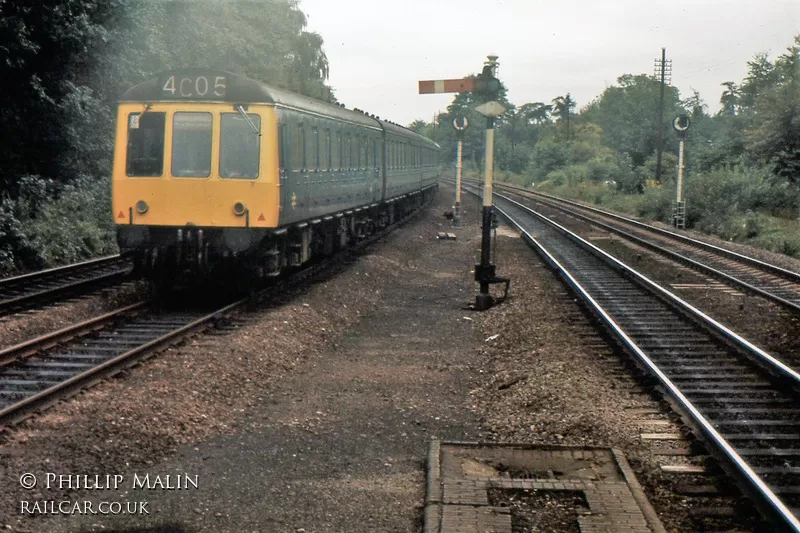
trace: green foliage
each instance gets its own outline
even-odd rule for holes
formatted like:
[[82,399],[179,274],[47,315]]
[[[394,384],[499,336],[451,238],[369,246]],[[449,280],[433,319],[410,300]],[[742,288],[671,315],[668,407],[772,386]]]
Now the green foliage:
[[20,196],[16,199],[5,196],[0,203],[0,274],[8,274],[15,271],[70,263],[100,255],[116,253],[115,232],[111,211],[110,178],[95,179],[85,176],[80,177],[65,186],[61,186],[54,181],[35,176],[25,176],[19,180]]
[[[495,162],[501,180],[530,186],[562,196],[611,207],[641,217],[671,222],[678,169],[678,141],[670,126],[672,118],[685,112],[691,119],[685,151],[685,192],[688,226],[728,239],[751,242],[782,253],[800,254],[800,228],[797,220],[800,200],[800,35],[786,52],[773,61],[765,54],[758,54],[748,64],[748,74],[740,84],[729,81],[722,83],[721,111],[712,117],[697,91],[683,101],[677,89],[667,86],[665,92],[664,124],[656,124],[660,83],[646,75],[623,75],[577,115],[570,112],[574,105],[569,95],[554,98],[550,106],[537,101],[516,107],[506,103],[510,110],[498,121],[495,143]],[[473,162],[479,162],[483,148],[480,136],[474,131],[468,143]],[[659,127],[664,138],[661,183],[655,183]],[[459,95],[453,103],[465,114],[471,113],[469,96]],[[446,148],[447,136],[436,138]]]
[[[659,97],[660,83],[649,76],[643,74],[635,75],[626,74],[617,79],[619,86],[613,86],[608,88],[581,112],[581,117],[586,121],[596,123],[604,133],[604,140],[607,145],[623,153],[628,153],[636,166],[641,165],[655,150],[657,145],[658,131],[656,123]],[[665,92],[664,117],[674,117],[682,112],[678,90],[668,85]],[[661,129],[665,138],[669,132],[666,119]]]
[[84,258],[114,249],[110,215],[108,178],[111,166],[116,101],[124,90],[169,68],[195,67],[233,71],[313,97],[333,98],[327,81],[329,67],[320,36],[306,30],[306,18],[296,0],[162,2],[153,0],[43,0],[37,3],[0,1],[0,76],[3,80],[3,104],[0,108],[0,191],[0,272],[36,268]]
[[747,132],[747,146],[764,161],[773,165],[774,173],[780,178],[800,184],[800,35],[798,35],[793,46],[777,59],[773,65],[763,57],[759,57],[759,62],[751,62],[751,71],[748,77],[748,82],[742,89],[747,95],[746,101],[752,102],[753,112],[750,122],[751,127]]
[[687,223],[699,229],[727,239],[739,239],[747,235],[738,230],[734,233],[729,224],[746,213],[773,215],[795,213],[800,203],[800,191],[786,184],[775,184],[767,169],[754,167],[734,167],[718,169],[704,173],[697,173],[687,177],[685,184],[687,203]]
[[36,211],[36,215],[22,223],[21,232],[27,241],[37,251],[37,261],[46,265],[68,264],[100,255],[117,253],[110,195],[111,183],[109,178],[95,179],[85,176],[77,179],[64,187],[56,198],[42,203]]
[[531,155],[530,172],[536,177],[544,178],[554,171],[562,168],[568,165],[571,160],[571,151],[568,144],[552,139],[546,139],[537,143],[534,148]]

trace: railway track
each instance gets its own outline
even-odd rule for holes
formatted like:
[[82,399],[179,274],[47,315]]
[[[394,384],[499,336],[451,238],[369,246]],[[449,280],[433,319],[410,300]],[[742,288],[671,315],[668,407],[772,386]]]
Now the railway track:
[[552,208],[596,226],[686,265],[702,273],[718,279],[730,285],[768,299],[796,313],[800,313],[800,274],[721,247],[691,238],[685,235],[646,224],[640,221],[576,202],[529,190],[519,187],[500,184],[501,188],[516,197],[532,201]]
[[35,307],[49,304],[63,298],[122,281],[130,274],[132,267],[131,259],[123,256],[114,255],[65,266],[8,278],[0,279],[0,315],[6,315]]
[[382,238],[398,226],[413,218],[422,209],[418,209],[409,216],[364,239],[342,253],[277,279],[267,287],[255,293],[210,310],[162,308],[155,303],[143,301],[39,337],[0,351],[0,429],[15,424],[59,402],[152,356],[166,348],[215,325],[247,307],[281,293],[292,284],[311,278],[331,269],[334,265],[347,262],[347,258]]
[[495,194],[495,208],[521,232],[529,244],[557,271],[644,371],[655,379],[662,392],[724,470],[731,475],[766,517],[786,531],[800,531],[797,515],[800,510],[800,408],[796,407],[800,393],[800,375],[776,359],[623,263],[541,214],[509,197]]
[[[210,312],[163,311],[145,302],[135,304],[26,342],[0,352],[0,427],[17,423],[38,411],[51,406],[60,400],[115,374],[189,335],[212,325],[213,321],[229,313],[234,307],[229,306]],[[242,301],[232,305],[241,306]]]

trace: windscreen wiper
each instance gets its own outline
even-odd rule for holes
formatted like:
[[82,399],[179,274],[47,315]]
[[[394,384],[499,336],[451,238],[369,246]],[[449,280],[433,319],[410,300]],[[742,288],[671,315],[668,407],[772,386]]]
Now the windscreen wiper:
[[262,134],[249,117],[245,112],[242,105],[238,104],[233,107],[239,112],[239,113],[248,123],[255,133],[259,136]]

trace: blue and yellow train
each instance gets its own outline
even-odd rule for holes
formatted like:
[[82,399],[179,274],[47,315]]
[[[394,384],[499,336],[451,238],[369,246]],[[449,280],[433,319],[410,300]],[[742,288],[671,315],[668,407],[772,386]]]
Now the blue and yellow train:
[[138,266],[146,275],[168,281],[180,273],[207,273],[220,265],[241,264],[260,276],[271,276],[347,246],[414,210],[437,186],[440,169],[440,147],[427,138],[405,128],[370,115],[278,89],[246,77],[222,71],[182,70],[165,72],[156,79],[132,87],[123,96],[118,108],[113,174],[113,207],[120,249],[135,252]]

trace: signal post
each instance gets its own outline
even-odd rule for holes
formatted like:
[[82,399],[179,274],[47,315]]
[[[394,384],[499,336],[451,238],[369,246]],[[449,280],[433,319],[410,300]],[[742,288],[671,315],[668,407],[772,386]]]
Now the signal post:
[[455,201],[453,215],[453,221],[455,226],[460,226],[460,208],[461,200],[462,172],[463,166],[462,162],[463,152],[463,136],[469,125],[469,123],[466,117],[458,117],[453,120],[453,126],[457,133],[457,151],[456,174],[456,182]]
[[[492,188],[494,128],[495,119],[505,112],[505,107],[496,100],[501,85],[496,76],[497,56],[490,55],[481,74],[476,78],[466,78],[459,80],[432,80],[419,82],[419,94],[454,92],[475,92],[485,95],[489,101],[477,107],[476,111],[487,117],[482,218],[482,242],[480,263],[475,266],[475,279],[479,284],[479,293],[476,297],[475,310],[488,310],[495,302],[489,291],[490,284],[505,283],[505,297],[507,297],[510,282],[509,278],[496,277],[496,266],[491,259],[491,233],[494,219],[493,212],[493,193]],[[459,167],[457,171],[457,203],[460,204],[460,165],[461,159],[459,155]]]
[[686,208],[683,192],[683,187],[685,164],[685,143],[690,122],[689,116],[681,114],[673,120],[673,127],[677,133],[679,140],[679,149],[678,176],[676,190],[676,200],[674,204],[673,215],[673,226],[681,229],[685,229]]

